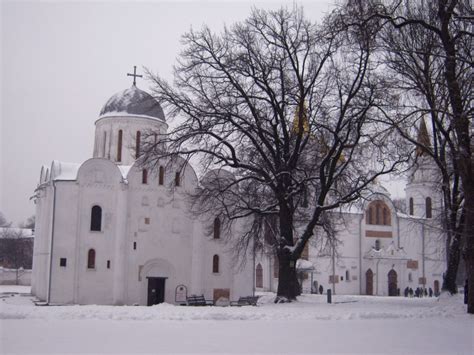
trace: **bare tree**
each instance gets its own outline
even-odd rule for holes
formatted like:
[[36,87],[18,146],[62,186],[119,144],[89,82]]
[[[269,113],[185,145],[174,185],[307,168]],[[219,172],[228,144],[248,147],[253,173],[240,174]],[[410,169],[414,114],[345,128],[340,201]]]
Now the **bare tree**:
[[[368,6],[364,1],[364,7],[369,9],[358,24],[366,22],[371,23],[375,18],[386,22],[387,27],[383,37],[389,66],[403,76],[405,83],[401,88],[406,94],[417,92],[421,107],[404,116],[410,119],[426,116],[431,123],[433,145],[418,142],[418,149],[432,157],[439,168],[442,178],[443,195],[446,208],[444,212],[448,234],[448,267],[443,287],[452,292],[456,291],[455,280],[461,246],[464,244],[464,253],[469,284],[468,313],[474,313],[474,223],[474,177],[472,103],[472,70],[473,66],[472,53],[472,3],[467,0],[444,0],[419,2],[397,0],[384,2],[374,1]],[[357,0],[351,1],[352,5],[361,2]]]
[[20,228],[32,229],[33,231],[35,228],[35,215],[33,215],[29,217],[25,220],[25,222],[19,224]]
[[171,156],[198,157],[205,172],[222,167],[219,173],[208,173],[194,197],[194,209],[220,217],[225,225],[232,226],[236,220],[245,221],[245,229],[238,238],[231,240],[236,251],[242,253],[261,244],[265,226],[273,229],[273,244],[279,263],[278,297],[290,300],[295,298],[299,290],[295,266],[305,246],[313,236],[316,227],[323,226],[325,213],[358,199],[365,188],[379,175],[393,171],[397,163],[392,159],[400,156],[402,148],[390,132],[377,125],[378,108],[387,95],[377,74],[377,65],[371,58],[376,27],[363,26],[349,30],[339,28],[338,13],[326,20],[324,27],[319,28],[305,18],[300,10],[281,10],[273,12],[254,10],[248,19],[224,30],[222,34],[214,34],[207,28],[197,31],[191,31],[183,36],[184,49],[175,68],[174,87],[158,76],[148,73],[155,83],[154,94],[172,116],[183,119],[178,126],[155,143],[154,132],[149,132],[150,139],[145,139],[141,163],[155,168]]
[[21,269],[31,269],[32,265],[33,245],[32,238],[25,236],[24,230],[19,228],[2,228],[0,232],[0,259],[3,266],[7,268],[16,269],[16,284],[18,284],[19,278],[21,275]]
[[9,227],[11,224],[11,222],[8,222],[3,213],[1,211],[0,213],[0,227]]

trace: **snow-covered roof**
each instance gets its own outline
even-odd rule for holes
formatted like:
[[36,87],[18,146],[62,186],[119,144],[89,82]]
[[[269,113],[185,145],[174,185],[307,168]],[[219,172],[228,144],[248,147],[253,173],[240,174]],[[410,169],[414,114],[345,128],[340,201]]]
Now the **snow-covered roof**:
[[119,165],[118,167],[121,173],[123,178],[125,179],[127,176],[129,172],[132,167],[131,165],[129,166]]
[[77,176],[77,173],[81,165],[82,164],[74,163],[63,162],[57,161],[53,161],[53,165],[55,164],[56,168],[54,176],[51,176],[52,179],[57,180],[76,180]]
[[298,259],[296,263],[296,269],[300,271],[306,271],[315,270],[313,263],[307,260],[302,259]]
[[134,84],[133,86],[112,96],[103,107],[100,113],[100,118],[115,116],[121,116],[130,117],[130,116],[155,119],[165,121],[164,113],[158,102],[150,95],[144,91],[139,89]]
[[[52,180],[57,181],[59,180],[64,181],[73,181],[77,180],[78,171],[83,164],[79,163],[62,162],[57,160],[54,160],[51,165],[51,167],[49,170],[46,165],[42,167],[42,179],[40,182],[40,184],[46,183]],[[132,166],[127,166],[119,165],[117,166],[122,176],[125,180]],[[46,176],[45,170],[50,173]],[[102,159],[101,157],[96,159]]]

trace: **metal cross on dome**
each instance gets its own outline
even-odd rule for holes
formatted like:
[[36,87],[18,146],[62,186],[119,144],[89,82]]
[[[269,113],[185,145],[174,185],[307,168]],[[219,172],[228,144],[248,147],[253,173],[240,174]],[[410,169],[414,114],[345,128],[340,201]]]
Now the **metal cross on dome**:
[[134,72],[133,74],[129,73],[127,73],[127,76],[132,76],[134,77],[133,82],[133,86],[136,86],[136,78],[138,77],[142,78],[144,76],[136,74],[136,66],[134,66]]

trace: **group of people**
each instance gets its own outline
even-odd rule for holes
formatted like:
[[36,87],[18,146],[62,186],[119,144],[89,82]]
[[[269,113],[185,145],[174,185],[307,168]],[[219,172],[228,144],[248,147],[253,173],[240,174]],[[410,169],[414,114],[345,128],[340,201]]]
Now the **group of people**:
[[429,289],[418,287],[414,291],[412,288],[406,287],[404,291],[404,296],[407,297],[433,297],[433,294],[435,297],[439,296],[438,294],[434,294],[432,288],[430,287]]

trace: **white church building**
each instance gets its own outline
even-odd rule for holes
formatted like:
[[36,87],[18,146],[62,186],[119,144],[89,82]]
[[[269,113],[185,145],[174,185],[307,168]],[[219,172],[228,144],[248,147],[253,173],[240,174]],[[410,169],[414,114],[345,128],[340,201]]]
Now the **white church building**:
[[[440,213],[442,206],[442,200],[437,170],[429,157],[417,152],[418,160],[416,168],[412,170],[408,183],[405,188],[407,213],[403,213],[396,208],[387,190],[378,184],[374,184],[373,191],[362,201],[358,201],[353,205],[331,213],[335,226],[336,243],[329,243],[326,238],[311,240],[297,264],[297,268],[303,293],[316,293],[330,289],[335,294],[392,296],[403,295],[406,289],[425,289],[435,295],[440,294],[444,270],[446,269],[445,234],[441,228]],[[256,289],[263,291],[276,291],[278,284],[278,262],[269,251],[258,259],[256,266]],[[419,134],[427,136],[425,122]]]
[[[168,130],[163,111],[157,101],[145,92],[137,88],[134,81],[132,87],[112,96],[103,107],[95,124],[95,140],[92,158],[80,164],[53,161],[51,165],[42,167],[34,198],[36,205],[36,224],[33,263],[32,292],[37,298],[51,304],[68,304],[151,305],[163,302],[178,304],[184,303],[189,295],[200,295],[215,301],[222,297],[232,300],[251,295],[255,291],[276,291],[278,282],[278,264],[270,254],[259,255],[237,269],[220,230],[220,221],[214,216],[196,217],[189,212],[185,196],[196,189],[200,182],[193,168],[183,161],[164,165],[155,172],[144,169],[135,163],[143,133],[151,129],[162,134]],[[439,290],[445,265],[443,245],[434,212],[440,205],[441,201],[434,182],[428,179],[433,176],[430,164],[426,160],[414,173],[406,189],[409,211],[408,215],[398,212],[385,191],[372,194],[364,203],[339,213],[340,218],[337,249],[312,243],[305,253],[305,260],[298,263],[305,293],[329,287],[338,294],[396,295],[399,289],[423,287]]]
[[205,299],[216,300],[222,297],[232,300],[252,294],[252,265],[248,263],[246,269],[235,270],[231,256],[219,230],[219,221],[212,216],[208,219],[191,216],[186,207],[186,194],[194,190],[200,183],[191,165],[180,162],[160,167],[155,174],[135,165],[135,157],[139,154],[141,134],[150,129],[159,132],[166,132],[167,126],[162,108],[149,94],[137,88],[135,82],[132,87],[111,97],[102,109],[96,124],[93,158],[79,164],[75,164],[53,161],[51,166],[42,166],[39,184],[35,192],[36,214],[36,234],[34,246],[32,293],[50,304],[129,304],[150,305],[163,302],[181,304],[190,295],[204,295]]

